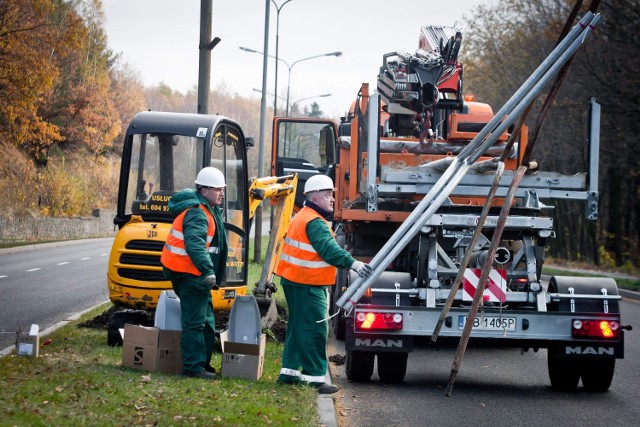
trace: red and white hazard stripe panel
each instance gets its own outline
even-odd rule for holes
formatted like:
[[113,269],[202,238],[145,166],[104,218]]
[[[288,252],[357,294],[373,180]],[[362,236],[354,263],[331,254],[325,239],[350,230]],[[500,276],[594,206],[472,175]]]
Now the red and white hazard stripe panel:
[[[506,302],[506,288],[507,284],[506,277],[507,277],[506,270],[499,270],[491,269],[489,276],[483,295],[483,301],[488,302]],[[463,283],[463,301],[472,301],[479,283],[479,279],[481,275],[481,269],[468,269],[470,268],[464,270]]]

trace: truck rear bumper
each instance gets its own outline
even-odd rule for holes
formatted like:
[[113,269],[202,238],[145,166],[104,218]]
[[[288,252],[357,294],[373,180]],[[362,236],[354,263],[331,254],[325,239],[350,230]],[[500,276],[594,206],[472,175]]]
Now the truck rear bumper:
[[[559,356],[579,357],[610,357],[623,358],[624,336],[622,330],[616,339],[586,338],[577,338],[572,336],[572,323],[573,319],[590,320],[613,320],[620,323],[620,313],[589,313],[510,311],[481,310],[476,316],[486,329],[473,329],[470,338],[471,343],[501,347],[550,348]],[[409,307],[396,307],[365,305],[357,305],[353,314],[347,321],[345,348],[351,351],[412,351],[414,343],[425,342],[432,336],[441,313],[441,308]],[[372,311],[384,313],[400,313],[403,318],[403,329],[398,331],[368,331],[356,330],[353,318],[359,311]],[[439,342],[447,343],[456,342],[461,337],[468,310],[453,307],[446,317],[438,338]],[[501,329],[495,325],[505,325]]]

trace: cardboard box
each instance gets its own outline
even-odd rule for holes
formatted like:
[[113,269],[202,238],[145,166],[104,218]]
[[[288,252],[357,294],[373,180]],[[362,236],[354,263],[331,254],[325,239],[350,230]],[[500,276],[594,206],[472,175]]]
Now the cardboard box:
[[262,334],[258,344],[253,344],[234,342],[228,341],[228,329],[219,334],[222,348],[222,368],[221,373],[222,377],[239,378],[254,380],[260,379],[262,374],[266,345],[266,335]]
[[35,324],[32,324],[29,333],[19,333],[16,340],[16,354],[20,356],[26,356],[39,357],[39,349],[40,345],[39,340],[39,326]]
[[182,356],[180,348],[181,331],[161,330],[155,327],[147,327],[129,324],[125,324],[123,340],[123,347],[122,360],[123,366],[142,370],[181,374],[182,372]]

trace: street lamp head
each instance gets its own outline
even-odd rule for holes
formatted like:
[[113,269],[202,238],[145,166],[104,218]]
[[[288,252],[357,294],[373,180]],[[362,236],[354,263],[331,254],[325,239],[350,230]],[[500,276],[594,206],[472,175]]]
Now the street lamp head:
[[239,49],[247,52],[256,53],[262,53],[257,51],[246,47],[240,46]]
[[326,56],[334,56],[339,57],[343,54],[342,53],[341,51],[337,51],[335,52],[334,52],[326,54]]

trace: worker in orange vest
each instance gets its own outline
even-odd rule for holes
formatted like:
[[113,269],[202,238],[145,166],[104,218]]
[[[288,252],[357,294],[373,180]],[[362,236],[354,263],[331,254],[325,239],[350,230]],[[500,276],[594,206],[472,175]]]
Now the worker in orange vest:
[[183,374],[188,376],[215,380],[215,370],[210,364],[215,342],[215,321],[213,311],[211,290],[217,288],[224,277],[228,248],[221,209],[226,185],[224,175],[219,169],[212,167],[205,167],[198,174],[195,181],[196,190],[190,189],[183,190],[172,196],[169,202],[169,211],[177,215],[173,223],[161,255],[161,260],[165,277],[171,281],[174,290],[180,299],[182,332],[181,339],[181,348],[183,363]]
[[355,259],[345,250],[338,245],[331,227],[326,218],[332,216],[334,200],[333,195],[333,181],[326,175],[315,175],[305,182],[304,193],[306,197],[305,206],[294,216],[287,232],[281,257],[275,272],[280,277],[288,308],[288,322],[280,374],[277,381],[281,383],[302,383],[316,387],[319,394],[331,394],[339,390],[337,386],[325,383],[328,362],[326,350],[328,335],[327,309],[328,289],[335,284],[337,268],[355,270],[362,278],[370,275],[372,270],[369,265]]

